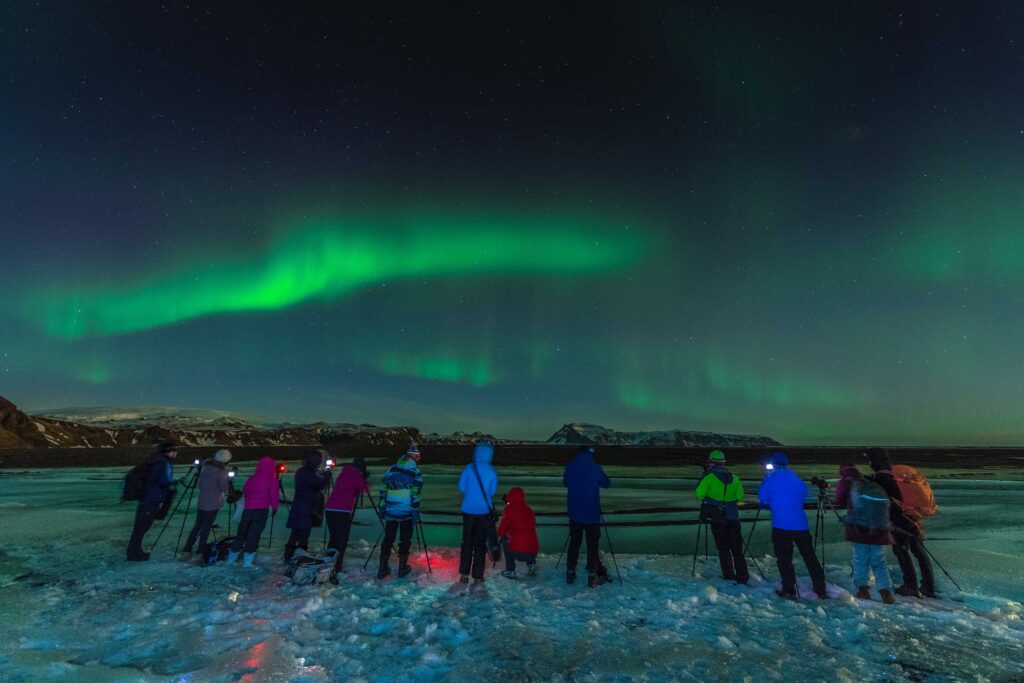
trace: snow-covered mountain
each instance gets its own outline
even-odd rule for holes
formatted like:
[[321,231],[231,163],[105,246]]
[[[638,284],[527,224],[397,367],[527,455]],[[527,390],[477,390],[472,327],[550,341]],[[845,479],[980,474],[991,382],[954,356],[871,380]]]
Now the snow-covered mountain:
[[126,428],[159,425],[174,429],[256,429],[257,425],[248,419],[228,412],[211,410],[156,406],[128,407],[105,406],[103,407],[74,407],[32,412],[32,416],[49,418],[84,425],[111,428]]
[[546,444],[585,444],[608,445],[646,446],[727,447],[771,447],[782,446],[778,441],[766,436],[754,435],[720,434],[709,432],[675,430],[642,432],[621,432],[598,425],[586,423],[571,423],[565,425],[546,440]]

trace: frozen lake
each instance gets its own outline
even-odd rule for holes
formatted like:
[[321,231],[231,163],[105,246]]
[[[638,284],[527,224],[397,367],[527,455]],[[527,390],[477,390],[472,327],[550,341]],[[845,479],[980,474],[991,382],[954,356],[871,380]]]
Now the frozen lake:
[[[134,507],[117,503],[122,468],[56,469],[0,473],[0,581],[5,594],[0,613],[0,666],[4,680],[217,680],[427,680],[483,673],[496,680],[539,680],[660,678],[729,680],[803,677],[851,680],[883,676],[913,680],[999,680],[1024,675],[1024,631],[1020,603],[1024,598],[1024,538],[1017,471],[1002,479],[932,479],[942,514],[929,519],[929,547],[964,590],[960,595],[938,571],[939,588],[955,602],[849,605],[849,548],[834,517],[828,519],[826,556],[832,601],[781,604],[770,594],[778,575],[768,549],[769,525],[764,519],[755,530],[753,548],[769,580],[741,590],[716,579],[717,559],[697,565],[707,579],[689,577],[696,527],[672,523],[695,518],[695,512],[612,514],[624,510],[695,507],[691,471],[608,467],[616,485],[602,496],[609,524],[665,522],[655,526],[612,526],[611,535],[626,584],[593,591],[568,585],[550,570],[565,540],[564,526],[541,527],[542,571],[535,581],[510,582],[494,575],[479,600],[448,593],[457,565],[452,550],[459,536],[458,517],[441,513],[457,510],[457,467],[426,466],[424,496],[427,542],[435,551],[433,576],[418,555],[413,580],[378,583],[361,573],[362,559],[380,531],[371,511],[359,511],[347,567],[353,573],[341,586],[310,589],[281,585],[276,559],[286,534],[282,517],[275,526],[273,551],[260,554],[258,570],[191,567],[170,558],[182,520],[174,517],[151,562],[137,566],[122,561]],[[500,468],[501,492],[522,485],[542,524],[560,525],[564,499],[559,468]],[[758,483],[754,472],[741,472],[752,496]],[[808,467],[801,475],[835,477],[830,471]],[[243,464],[239,477],[243,481],[253,464]],[[376,482],[383,466],[370,466]]]

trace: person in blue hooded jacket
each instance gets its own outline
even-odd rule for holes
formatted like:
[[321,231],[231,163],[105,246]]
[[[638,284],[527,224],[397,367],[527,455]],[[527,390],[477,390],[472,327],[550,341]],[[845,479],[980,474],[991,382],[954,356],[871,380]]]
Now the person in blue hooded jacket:
[[575,580],[578,557],[584,534],[587,542],[587,556],[588,586],[594,587],[608,581],[607,568],[600,562],[599,548],[602,514],[600,500],[600,488],[610,488],[611,481],[594,458],[594,449],[589,446],[581,446],[573,460],[568,463],[563,473],[563,483],[567,490],[567,508],[569,519],[569,541],[567,555],[567,583],[572,584]]
[[498,487],[497,473],[491,464],[495,447],[488,442],[477,443],[474,451],[473,462],[464,468],[459,481],[459,489],[463,495],[461,510],[463,514],[463,529],[459,570],[460,582],[467,583],[471,574],[475,583],[483,583],[488,534],[494,531],[493,499]]
[[149,559],[149,553],[143,551],[142,544],[143,538],[152,526],[156,519],[161,519],[165,516],[176,491],[176,481],[173,476],[172,461],[178,454],[178,445],[171,441],[161,441],[155,444],[153,451],[145,462],[147,473],[145,491],[137,506],[133,529],[127,548],[127,561],[145,561]]
[[765,463],[766,475],[757,495],[763,509],[770,509],[771,516],[773,545],[783,586],[775,592],[781,597],[791,599],[796,598],[796,580],[793,562],[793,545],[797,547],[811,577],[814,591],[821,598],[827,597],[824,571],[815,553],[804,506],[808,487],[788,466],[788,458],[783,452],[777,451],[771,455]]

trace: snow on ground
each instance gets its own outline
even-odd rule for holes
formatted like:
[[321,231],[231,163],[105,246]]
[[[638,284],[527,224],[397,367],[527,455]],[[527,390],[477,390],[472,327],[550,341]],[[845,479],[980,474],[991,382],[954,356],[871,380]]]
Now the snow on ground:
[[[959,595],[939,573],[949,599],[924,602],[906,599],[891,607],[850,599],[847,551],[841,544],[829,547],[830,600],[781,601],[772,594],[777,573],[770,558],[760,557],[769,579],[744,589],[718,579],[716,559],[698,563],[699,578],[690,577],[692,558],[620,553],[617,561],[625,582],[590,590],[581,582],[569,587],[554,566],[560,544],[541,559],[539,576],[510,581],[492,571],[482,588],[455,587],[457,557],[453,549],[434,549],[430,575],[421,553],[414,558],[415,573],[407,579],[378,582],[361,569],[374,535],[370,526],[360,530],[346,560],[348,575],[339,586],[297,587],[283,581],[278,561],[284,525],[278,519],[273,550],[259,554],[256,568],[191,566],[170,558],[179,525],[173,523],[148,564],[122,561],[131,510],[109,503],[109,483],[64,473],[2,476],[5,503],[0,508],[0,681],[158,681],[659,680],[830,680],[1003,681],[1024,679],[1024,614],[1019,586],[1021,559],[1004,536],[985,553],[954,555],[944,563],[968,592]],[[971,567],[994,563],[1018,578],[991,585],[973,578]],[[613,529],[618,550],[629,530]],[[804,579],[801,592],[813,595]]]

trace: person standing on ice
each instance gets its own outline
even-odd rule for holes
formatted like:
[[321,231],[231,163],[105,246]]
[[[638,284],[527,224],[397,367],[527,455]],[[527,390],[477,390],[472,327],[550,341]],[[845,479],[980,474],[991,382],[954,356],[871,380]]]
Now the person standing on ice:
[[197,485],[199,492],[195,522],[186,540],[183,550],[186,560],[190,558],[197,540],[198,542],[198,553],[202,554],[207,544],[208,537],[218,513],[225,501],[225,497],[231,486],[231,480],[226,466],[233,456],[228,449],[220,449],[215,453],[213,458],[206,461],[199,472]]
[[532,509],[527,505],[524,490],[519,487],[513,487],[506,496],[506,505],[497,532],[501,540],[506,566],[501,575],[507,578],[516,578],[516,560],[526,562],[528,576],[536,575],[536,560],[539,549],[535,515]]
[[149,553],[144,552],[142,546],[143,539],[160,513],[161,508],[165,506],[174,495],[177,483],[173,476],[172,460],[178,455],[178,447],[176,443],[164,440],[157,443],[145,462],[147,470],[145,490],[137,506],[133,529],[127,548],[127,561],[147,561],[150,557]]
[[[874,473],[872,479],[884,489],[890,498],[890,518],[893,530],[893,551],[899,564],[903,577],[903,584],[896,588],[895,592],[906,597],[936,597],[934,574],[929,557],[923,546],[924,530],[923,518],[905,511],[901,492],[892,470],[893,466],[889,455],[885,449],[876,447],[867,450],[865,454]],[[919,585],[912,556],[916,558],[920,566],[921,580]]]
[[250,476],[243,487],[244,507],[235,538],[229,549],[228,564],[237,561],[239,554],[244,550],[243,563],[245,567],[252,567],[262,534],[270,515],[276,515],[280,501],[280,487],[277,479],[276,464],[273,458],[263,456],[258,462],[254,474]]
[[741,480],[727,470],[725,454],[720,450],[713,450],[709,455],[707,470],[695,490],[696,497],[701,501],[701,517],[710,527],[719,556],[721,571],[724,579],[746,585],[749,580],[749,573],[743,550],[743,539],[740,525],[738,504],[743,501],[744,493]]
[[879,484],[863,477],[855,465],[843,464],[839,468],[840,478],[835,487],[835,508],[848,510],[844,523],[846,540],[852,543],[853,549],[852,567],[854,584],[857,588],[856,598],[866,600],[871,600],[870,592],[869,571],[874,570],[875,583],[883,602],[888,605],[896,602],[892,594],[892,582],[886,563],[884,547],[894,543],[890,527],[890,502],[887,494]]
[[790,469],[787,456],[782,451],[775,451],[765,463],[766,475],[757,495],[763,509],[771,510],[772,540],[782,583],[781,588],[776,590],[776,594],[783,598],[792,599],[796,598],[796,580],[793,562],[793,545],[797,547],[811,577],[814,591],[822,599],[827,597],[824,571],[815,553],[804,506],[808,486]]
[[286,525],[291,531],[286,543],[283,558],[285,563],[290,562],[297,548],[308,550],[308,542],[312,528],[320,527],[323,522],[324,506],[324,491],[330,480],[330,472],[323,472],[327,454],[322,450],[312,449],[305,452],[303,465],[294,474],[295,489]]
[[342,468],[325,506],[326,521],[330,535],[328,547],[335,548],[338,552],[334,570],[335,574],[342,571],[343,560],[348,541],[357,498],[363,493],[371,495],[368,487],[369,475],[363,456],[355,456],[351,464],[346,465]]
[[580,446],[575,457],[566,466],[563,476],[563,483],[567,490],[567,506],[569,521],[569,540],[566,565],[567,569],[566,580],[570,585],[575,582],[578,557],[584,534],[587,542],[586,566],[588,573],[588,587],[595,587],[609,581],[607,569],[600,561],[599,550],[602,516],[600,500],[600,488],[610,488],[611,481],[594,458],[594,447]]
[[381,482],[379,510],[386,527],[380,549],[380,562],[377,578],[382,579],[391,574],[389,562],[396,535],[399,535],[398,555],[399,559],[398,578],[406,577],[411,571],[408,560],[415,523],[418,519],[423,481],[422,475],[417,466],[421,458],[417,444],[411,444],[405,454],[385,474]]
[[463,527],[459,571],[461,583],[468,583],[470,574],[477,585],[483,582],[487,548],[488,535],[494,527],[495,522],[493,498],[498,486],[498,475],[491,464],[493,457],[494,445],[485,441],[475,445],[472,463],[466,466],[460,476],[459,489],[463,495],[461,510],[463,514]]

